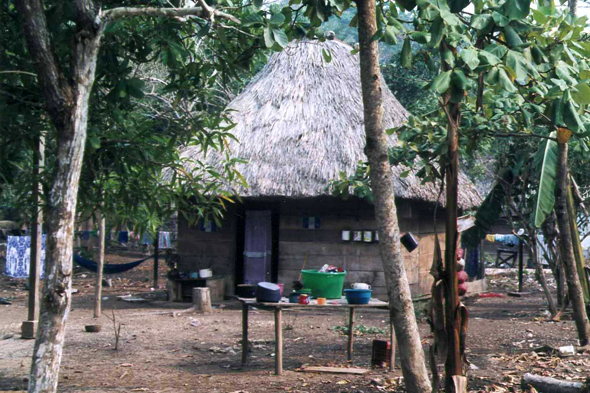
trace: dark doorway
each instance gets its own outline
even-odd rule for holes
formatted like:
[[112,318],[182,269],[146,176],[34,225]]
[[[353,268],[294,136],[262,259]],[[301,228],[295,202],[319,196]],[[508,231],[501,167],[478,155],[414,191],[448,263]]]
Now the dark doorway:
[[249,284],[256,284],[262,281],[276,282],[278,274],[278,262],[279,252],[278,248],[279,218],[279,208],[278,203],[269,202],[261,203],[250,201],[238,212],[237,235],[236,275],[238,283]]
[[256,284],[259,282],[271,280],[272,266],[272,212],[269,210],[247,210],[245,214],[244,249],[244,284]]

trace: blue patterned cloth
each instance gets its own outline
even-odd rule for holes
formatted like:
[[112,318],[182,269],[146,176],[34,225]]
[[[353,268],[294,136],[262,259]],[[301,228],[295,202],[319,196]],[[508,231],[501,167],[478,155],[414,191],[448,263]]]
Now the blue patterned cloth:
[[[5,272],[7,276],[15,278],[26,278],[29,276],[31,237],[29,236],[8,236],[7,241],[7,248]],[[44,274],[45,258],[45,251],[46,235],[43,235],[42,240],[42,244],[40,268],[40,277],[42,278]]]

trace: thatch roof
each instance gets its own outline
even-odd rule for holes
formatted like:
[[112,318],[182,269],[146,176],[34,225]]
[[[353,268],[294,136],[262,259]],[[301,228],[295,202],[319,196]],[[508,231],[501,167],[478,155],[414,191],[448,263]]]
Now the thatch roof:
[[[326,188],[329,182],[338,178],[340,171],[352,174],[360,161],[367,160],[364,151],[365,141],[359,60],[358,55],[352,55],[350,45],[337,40],[322,42],[316,41],[300,41],[290,44],[284,51],[272,55],[268,63],[239,96],[232,101],[228,108],[234,111],[231,115],[237,126],[231,131],[240,142],[230,141],[231,155],[248,160],[248,164],[239,165],[238,169],[248,182],[250,187],[239,192],[246,197],[274,196],[293,197],[309,197],[329,194]],[[395,175],[395,195],[400,198],[436,202],[439,188],[431,184],[422,185],[414,173],[402,179],[398,175],[408,168],[393,168]],[[384,114],[385,129],[401,125],[409,115],[383,82]],[[463,175],[460,179],[459,206],[469,208],[477,205],[482,201],[472,183]],[[201,156],[198,147],[189,147],[183,153],[184,157],[196,158]],[[213,153],[208,153],[206,161],[214,165],[219,158]],[[332,59],[328,64],[324,59],[322,50],[330,51]]]

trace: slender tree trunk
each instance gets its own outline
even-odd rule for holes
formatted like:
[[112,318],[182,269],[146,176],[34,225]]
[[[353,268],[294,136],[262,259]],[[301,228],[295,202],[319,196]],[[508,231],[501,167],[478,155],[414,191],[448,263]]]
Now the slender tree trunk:
[[552,316],[556,316],[557,310],[554,300],[552,296],[545,277],[543,268],[539,259],[536,240],[536,233],[529,234],[529,242],[528,247],[529,251],[529,255],[533,260],[538,278],[543,290],[548,303],[548,307],[550,312]]
[[573,194],[571,184],[571,180],[568,184],[566,203],[568,214],[569,227],[571,232],[572,242],[577,271],[581,286],[585,304],[590,303],[590,292],[585,267],[585,259],[584,257],[576,219],[577,214],[573,198]]
[[[447,155],[447,162],[445,170],[446,176],[446,206],[445,271],[445,312],[447,336],[447,358],[445,364],[445,388],[447,392],[455,392],[455,385],[452,376],[463,376],[463,364],[461,350],[461,337],[460,332],[462,324],[462,314],[457,311],[460,304],[458,285],[457,254],[458,232],[457,228],[458,208],[458,176],[459,138],[458,129],[460,122],[460,104],[450,102],[450,91],[443,96],[443,103],[448,122],[447,135],[448,150]],[[443,39],[440,49],[441,53],[446,50],[457,51]],[[451,69],[447,63],[443,61],[443,68],[446,72]]]
[[98,261],[96,282],[95,289],[95,299],[94,318],[99,318],[101,315],[102,293],[102,289],[103,271],[105,256],[106,224],[106,220],[104,216],[100,218],[99,231],[99,256]]
[[559,133],[561,129],[558,133],[558,157],[556,179],[557,179],[556,190],[556,203],[555,207],[557,219],[557,223],[560,234],[560,250],[568,288],[569,297],[571,301],[573,309],[573,313],[580,342],[583,347],[590,343],[590,324],[586,313],[583,294],[576,267],[571,232],[569,224],[567,207],[568,179],[568,173],[567,160],[568,154],[567,138],[561,139]]
[[569,0],[568,3],[569,13],[573,16],[575,17],[577,12],[577,0]]
[[392,173],[388,159],[388,145],[382,122],[383,115],[381,77],[379,63],[378,42],[372,39],[377,30],[376,21],[376,5],[374,0],[357,0],[358,9],[361,75],[366,137],[366,152],[371,168],[371,184],[374,197],[375,211],[380,233],[380,252],[383,264],[388,291],[391,317],[394,322],[395,333],[398,340],[402,370],[407,390],[414,393],[430,392],[431,386],[429,381],[409,286],[402,258],[399,237],[399,229],[394,198]]

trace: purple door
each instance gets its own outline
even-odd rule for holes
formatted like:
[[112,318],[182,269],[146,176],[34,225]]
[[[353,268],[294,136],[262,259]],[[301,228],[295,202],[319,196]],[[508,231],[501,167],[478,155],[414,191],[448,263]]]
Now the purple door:
[[271,280],[271,265],[272,235],[271,210],[252,210],[246,211],[245,228],[244,257],[244,284],[256,284],[259,282]]

